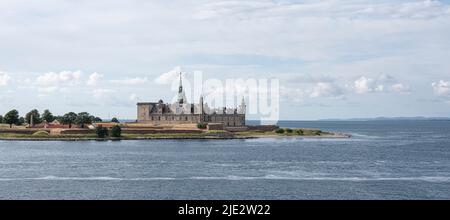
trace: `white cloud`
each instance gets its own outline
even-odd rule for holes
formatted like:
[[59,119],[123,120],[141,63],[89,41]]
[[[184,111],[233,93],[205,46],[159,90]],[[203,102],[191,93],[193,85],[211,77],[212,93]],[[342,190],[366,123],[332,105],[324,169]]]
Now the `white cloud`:
[[354,85],[355,91],[356,93],[361,94],[376,91],[381,91],[385,88],[381,85],[376,85],[375,81],[373,79],[365,77],[366,76],[361,76],[360,78],[354,81]]
[[40,86],[58,86],[65,85],[72,86],[77,85],[80,83],[80,79],[82,74],[81,71],[63,71],[59,73],[49,72],[39,76],[36,79],[36,84]]
[[341,88],[337,85],[333,83],[325,82],[319,82],[314,86],[312,91],[309,96],[312,98],[325,97],[334,97],[341,96],[343,93],[343,89]]
[[137,95],[138,94],[133,93],[131,95],[130,93],[129,100],[132,101],[138,101],[139,99]]
[[0,86],[4,86],[8,85],[8,84],[11,79],[11,78],[7,73],[1,72],[0,73]]
[[144,84],[148,82],[148,78],[146,77],[143,78],[137,77],[133,78],[128,78],[117,80],[110,80],[111,83],[122,85],[137,85]]
[[[70,1],[39,2],[16,0],[2,0],[0,4],[0,26],[3,32],[0,47],[7,54],[21,54],[20,59],[16,56],[2,56],[2,67],[25,73],[30,73],[44,69],[80,67],[108,74],[108,80],[132,77],[126,70],[136,73],[145,73],[150,68],[160,73],[165,72],[167,66],[184,65],[188,66],[203,65],[242,66],[238,73],[238,68],[220,69],[213,67],[206,69],[212,77],[223,78],[237,76],[246,78],[251,74],[256,77],[267,78],[269,74],[292,73],[328,74],[338,82],[314,78],[310,82],[287,82],[294,94],[303,94],[307,97],[326,94],[327,87],[316,84],[329,82],[343,88],[344,96],[351,93],[398,92],[408,87],[403,79],[425,91],[417,91],[418,95],[429,95],[426,90],[431,91],[430,84],[434,79],[446,79],[450,65],[446,60],[450,55],[450,9],[448,1],[401,0],[397,1],[380,0],[282,1],[265,0],[241,1],[210,0],[188,1],[175,0],[170,4],[164,1],[151,2],[138,0],[139,4],[130,4],[123,1],[85,1],[74,3]],[[28,83],[18,78],[19,74],[9,73],[17,87],[34,85],[33,90],[50,91],[53,86],[62,86],[73,89],[73,102],[84,102],[84,97],[79,93],[86,90],[88,75],[75,87],[68,86],[57,77],[51,76],[43,77],[38,87],[34,76],[29,75],[33,82]],[[157,99],[167,93],[143,86],[140,92],[131,87],[121,88],[122,98],[126,100],[131,92],[142,93],[147,92],[148,98]],[[170,84],[179,77],[175,74],[150,74],[148,80],[161,84]],[[385,82],[375,76],[381,72],[393,73],[398,82]],[[27,107],[39,104],[24,93],[17,98]],[[49,104],[62,107],[65,99],[53,99]],[[424,110],[424,114],[435,114],[421,106],[412,105],[418,111]],[[356,113],[363,105],[347,109],[347,114]],[[397,106],[406,114],[412,107]],[[114,88],[110,81],[104,81],[106,88]],[[365,96],[354,97],[356,102],[365,100]],[[370,114],[382,114],[377,109],[369,110]],[[356,89],[355,82],[362,74],[366,77],[357,83]],[[122,110],[124,114],[134,115],[134,111]],[[11,106],[15,103],[0,103]],[[385,114],[392,108],[385,108]]]
[[174,69],[168,72],[162,74],[154,80],[155,83],[164,85],[171,84],[174,80],[178,79],[179,75],[179,74],[181,71],[181,67],[175,67]]
[[429,18],[441,16],[448,14],[448,7],[445,7],[441,2],[432,0],[395,2],[387,1],[368,2],[360,1],[320,1],[290,2],[262,1],[216,1],[202,5],[194,16],[198,19],[207,19],[234,16],[238,17],[249,16],[282,16],[282,17],[295,15],[299,17],[323,16],[326,15],[336,18],[354,17],[357,18],[399,18]]
[[405,85],[401,83],[398,83],[391,85],[391,90],[394,92],[401,93],[405,93],[407,94],[411,92],[409,91],[411,91],[409,86],[407,85]]
[[302,102],[305,95],[305,93],[302,89],[298,88],[290,88],[282,86],[283,87],[280,87],[280,97],[283,101],[292,102]]
[[433,90],[436,95],[441,96],[450,96],[450,82],[448,81],[441,80],[438,82],[433,82],[432,85]]
[[103,75],[96,72],[95,72],[90,75],[89,74],[88,82],[87,80],[86,85],[90,86],[94,86],[97,85],[100,80],[104,77]]

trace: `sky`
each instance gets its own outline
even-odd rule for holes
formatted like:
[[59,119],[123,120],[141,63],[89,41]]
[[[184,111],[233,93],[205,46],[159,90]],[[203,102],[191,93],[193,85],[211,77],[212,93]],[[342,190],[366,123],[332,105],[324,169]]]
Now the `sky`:
[[278,79],[280,87],[280,116],[281,120],[406,116],[450,117],[450,1],[426,0],[371,0],[282,1],[270,0],[246,1],[204,0],[192,1],[102,0],[88,1],[50,0],[42,1],[20,0],[0,0],[0,115],[14,108],[23,114],[34,108],[41,110],[49,109],[55,114],[86,111],[104,118],[114,117],[136,119],[136,102],[143,101],[172,100],[176,90],[167,78],[176,70],[182,70],[186,79],[192,78],[194,71],[202,71],[204,79]]

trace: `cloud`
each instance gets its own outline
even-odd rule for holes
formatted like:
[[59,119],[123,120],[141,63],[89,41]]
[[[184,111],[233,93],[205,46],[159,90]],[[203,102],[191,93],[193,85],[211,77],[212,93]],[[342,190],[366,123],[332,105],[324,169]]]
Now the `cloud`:
[[439,80],[441,81],[437,82],[433,82],[432,85],[433,90],[436,95],[441,96],[450,96],[450,81]]
[[11,79],[11,78],[7,73],[1,72],[0,73],[0,86],[4,86],[8,85],[8,84]]
[[301,88],[297,88],[281,87],[281,95],[284,96],[293,97],[288,93],[297,94],[301,94],[301,97],[306,96],[310,98],[342,97],[343,98],[347,95],[355,93],[357,94],[376,93],[382,92],[387,93],[391,92],[407,94],[411,92],[410,86],[400,82],[394,77],[386,74],[382,74],[375,78],[365,76],[361,76],[350,83],[345,79],[336,79],[325,77],[326,81],[318,82],[310,77],[305,78],[299,82],[297,80],[297,84],[301,83],[302,84]]
[[97,85],[100,80],[104,77],[103,75],[96,72],[95,72],[90,75],[89,74],[88,82],[87,80],[86,85],[90,86],[94,86]]
[[56,86],[67,85],[72,86],[77,85],[80,83],[80,79],[82,75],[81,71],[63,71],[58,73],[50,72],[46,73],[37,77],[35,81],[37,85],[42,86]]
[[136,77],[134,78],[128,78],[117,80],[110,80],[111,83],[122,85],[137,85],[144,84],[148,82],[148,78],[147,77],[139,78],[141,77]]
[[181,67],[175,67],[175,68],[168,72],[164,73],[157,77],[154,81],[155,83],[164,85],[171,84],[174,80],[178,79],[179,75],[179,74],[181,71]]
[[281,88],[280,86],[280,95],[281,100],[289,102],[302,102],[304,98],[306,92],[299,88],[291,88],[282,86]]
[[266,15],[273,16],[280,16],[282,17],[295,15],[298,17],[322,16],[327,15],[334,18],[344,18],[348,17],[363,18],[376,18],[380,19],[387,18],[430,18],[448,15],[448,8],[439,1],[430,0],[418,1],[393,2],[389,1],[368,2],[362,1],[337,1],[316,1],[292,2],[286,1],[282,2],[272,1],[216,1],[204,4],[198,9],[195,15],[196,19],[209,19],[232,16],[239,17],[250,16],[257,17]]
[[129,99],[129,100],[134,102],[139,100],[139,96],[138,98],[137,94],[134,93],[130,94]]
[[383,74],[374,79],[369,77],[363,76],[360,77],[354,81],[353,90],[358,94],[362,94],[376,92],[394,92],[408,94],[411,90],[409,85],[406,85],[400,82],[394,77],[386,74]]
[[314,86],[312,91],[309,96],[312,98],[325,97],[335,97],[343,95],[343,89],[341,88],[337,85],[333,83],[325,82],[319,82]]
[[356,93],[361,94],[377,91],[382,91],[384,90],[384,86],[382,85],[377,85],[375,80],[368,78],[364,76],[361,76],[361,77],[354,81],[354,88]]
[[[207,70],[213,77],[224,78],[233,76],[263,78],[280,73],[309,73],[314,77],[285,82],[294,94],[302,94],[306,97],[333,95],[332,85],[319,83],[331,83],[341,89],[344,94],[371,94],[372,100],[363,95],[352,97],[359,101],[375,102],[381,105],[392,106],[388,101],[381,103],[373,100],[382,96],[388,98],[386,94],[404,91],[411,85],[418,85],[413,90],[417,95],[430,96],[430,83],[447,78],[450,62],[445,61],[450,55],[450,9],[448,1],[402,0],[397,1],[379,0],[284,1],[262,0],[237,1],[217,0],[182,1],[176,0],[170,4],[164,1],[149,2],[140,0],[135,5],[121,1],[85,1],[74,3],[70,1],[40,2],[26,2],[22,0],[2,0],[0,10],[0,25],[2,29],[2,40],[0,46],[5,54],[21,54],[21,56],[3,56],[0,66],[23,73],[28,73],[33,82],[28,83],[18,78],[20,74],[10,73],[13,80],[8,83],[23,87],[33,85],[33,90],[58,92],[54,86],[71,88],[74,101],[86,102],[80,92],[93,90],[87,87],[88,75],[76,86],[61,85],[67,83],[54,76],[42,80],[41,85],[37,86],[34,74],[38,71],[59,68],[83,68],[108,73],[108,81],[101,81],[105,90],[118,85],[109,81],[129,77],[146,77],[142,75],[131,76],[128,72],[145,73],[150,66],[157,74],[147,75],[149,81],[167,85],[179,77],[176,73],[159,75],[174,66],[224,65],[228,67],[237,60],[241,67],[222,69],[211,67]],[[121,98],[128,100],[129,93],[148,94],[154,100],[167,94],[162,90],[154,90],[149,86],[142,86],[138,93],[131,85],[120,89]],[[40,104],[25,92],[17,95],[26,108]],[[380,80],[375,76],[381,72],[391,72],[397,81],[391,83],[389,77]],[[435,114],[421,105],[411,104],[417,113]],[[49,105],[61,107],[65,104],[63,99],[49,99]],[[398,110],[409,114],[412,107],[398,106]],[[316,76],[328,74],[337,80],[329,81]],[[358,108],[348,108],[344,114],[357,113]],[[369,109],[368,114],[382,114],[376,109]],[[135,111],[116,110],[134,116]],[[325,113],[311,112],[312,118]],[[383,108],[386,114],[393,108]],[[231,63],[222,57],[230,57]],[[18,104],[0,103],[13,106]]]
[[409,94],[411,91],[410,87],[407,85],[405,85],[401,83],[398,83],[391,85],[391,89],[393,92]]

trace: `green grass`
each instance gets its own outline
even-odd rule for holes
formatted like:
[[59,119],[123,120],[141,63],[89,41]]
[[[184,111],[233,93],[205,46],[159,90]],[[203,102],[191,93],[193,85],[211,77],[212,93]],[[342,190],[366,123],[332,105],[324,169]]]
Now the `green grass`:
[[268,132],[252,131],[245,131],[243,132],[235,132],[234,134],[237,136],[253,136],[270,135],[279,135],[273,132]]
[[[213,130],[201,133],[160,133],[144,134],[122,133],[122,137],[118,139],[145,139],[159,138],[163,139],[165,138],[169,139],[174,138],[174,139],[193,138],[211,138],[224,137],[220,134],[228,134],[232,135],[237,138],[272,136],[316,136],[331,135],[334,133],[326,132],[316,129],[308,129],[302,128],[300,129],[291,129],[294,130],[290,133],[286,132],[281,134],[274,131],[265,132],[259,131],[231,132],[224,131],[220,130]],[[66,139],[69,140],[75,139],[80,140],[94,140],[98,139],[96,134],[73,134],[51,135],[44,131],[38,131],[33,134],[7,133],[0,133],[0,138],[5,139],[23,139],[62,140]],[[107,139],[116,139],[118,138],[104,138]],[[225,137],[233,137],[227,135]]]
[[50,134],[46,131],[38,131],[34,133],[31,135],[34,137],[49,137]]
[[[330,132],[326,132],[316,129],[308,129],[304,128],[298,129],[280,128],[275,131],[269,132],[250,131],[240,132],[236,132],[235,135],[243,137],[250,136],[300,136],[317,136],[330,135],[334,134]],[[285,132],[281,132],[282,129]]]
[[229,133],[227,131],[221,130],[210,130],[205,133],[210,134],[218,134]]
[[[0,133],[0,138],[7,139],[53,139],[57,140],[60,139],[77,139],[81,140],[98,139],[96,134],[81,134],[59,135],[52,135],[44,136],[44,134],[35,135],[31,134],[7,133]],[[143,138],[141,139],[152,138],[205,138],[214,134],[218,134],[222,132],[213,132],[211,133],[171,133],[169,134],[165,133],[143,134],[137,134],[123,133],[121,139],[138,139]],[[117,139],[116,137],[111,139]],[[104,139],[109,139],[108,137]]]

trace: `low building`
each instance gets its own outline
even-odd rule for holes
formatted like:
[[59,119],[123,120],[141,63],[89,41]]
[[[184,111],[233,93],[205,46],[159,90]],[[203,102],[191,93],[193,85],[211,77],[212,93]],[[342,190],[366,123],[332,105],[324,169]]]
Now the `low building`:
[[138,116],[137,123],[162,124],[181,124],[204,123],[221,123],[226,127],[238,127],[245,126],[245,120],[246,106],[244,98],[238,108],[209,108],[207,104],[203,102],[203,97],[201,96],[198,104],[188,103],[183,89],[181,75],[180,73],[180,81],[179,90],[177,96],[177,101],[173,103],[164,103],[162,99],[157,102],[147,102],[137,103],[137,114]]

